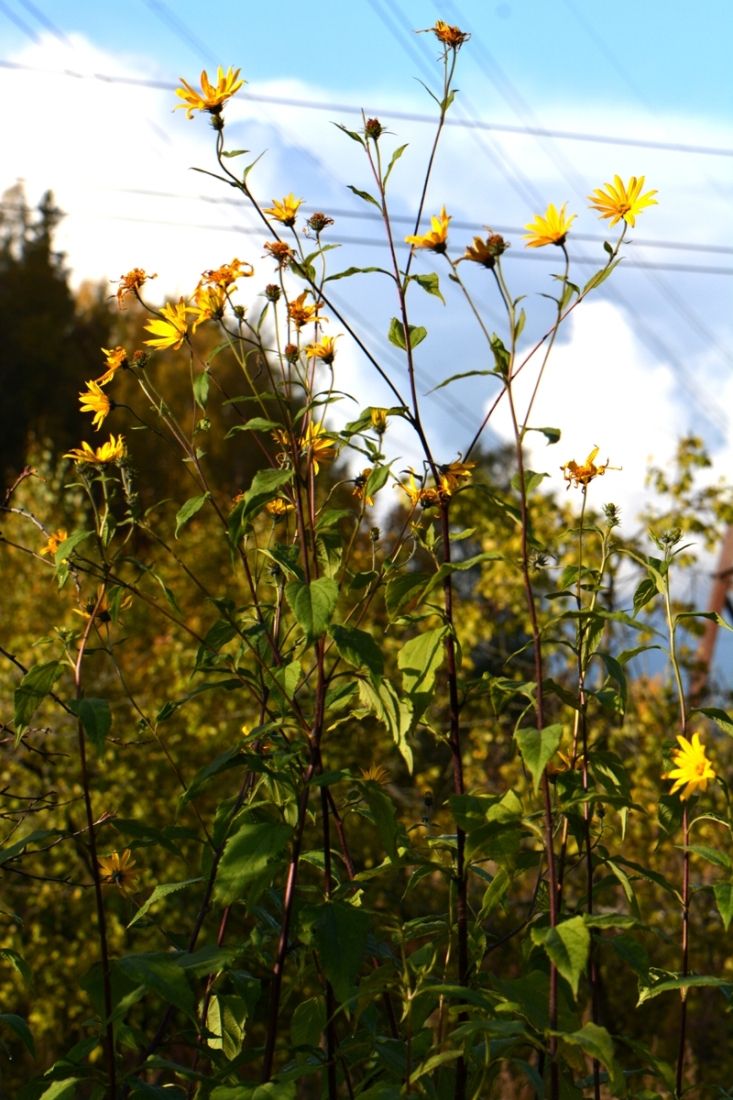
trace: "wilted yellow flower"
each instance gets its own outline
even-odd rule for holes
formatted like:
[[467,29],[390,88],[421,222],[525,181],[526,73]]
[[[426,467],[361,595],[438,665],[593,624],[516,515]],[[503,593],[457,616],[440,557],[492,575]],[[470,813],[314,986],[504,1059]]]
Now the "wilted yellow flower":
[[265,250],[277,261],[279,267],[283,268],[289,264],[295,257],[295,253],[289,245],[282,241],[274,241],[270,242],[266,242],[264,246]]
[[568,484],[568,489],[571,485],[586,487],[595,477],[604,475],[609,466],[608,459],[605,463],[596,465],[595,460],[599,452],[599,447],[595,446],[589,454],[582,465],[572,460],[562,466],[563,475]]
[[305,290],[297,298],[288,303],[288,314],[290,319],[298,330],[306,324],[312,322],[323,321],[327,319],[318,315],[318,310],[323,303],[306,304],[306,300],[309,292]]
[[642,194],[645,177],[630,177],[628,184],[624,184],[619,176],[615,174],[613,183],[608,182],[601,188],[596,189],[588,197],[592,208],[599,210],[601,219],[609,218],[611,227],[622,219],[631,226],[635,226],[635,218],[644,209],[652,205],[657,205],[657,200],[652,197],[658,193],[656,189]]
[[201,88],[200,93],[180,77],[183,88],[176,89],[176,94],[183,102],[177,105],[175,109],[186,109],[187,118],[192,119],[194,110],[207,111],[213,114],[218,114],[224,102],[239,90],[246,81],[239,79],[240,68],[235,70],[230,66],[225,74],[220,65],[217,70],[217,82],[214,86],[210,81],[206,71],[202,70],[200,78]]
[[335,357],[335,340],[337,337],[324,336],[317,343],[313,343],[307,346],[305,350],[306,356],[322,360],[327,365],[332,363]]
[[370,410],[370,417],[372,426],[379,436],[383,435],[386,430],[388,414],[388,409],[380,407],[372,407]]
[[568,232],[576,215],[567,216],[565,212],[567,203],[563,204],[558,212],[554,204],[550,203],[543,215],[537,215],[533,221],[524,226],[529,232],[525,234],[527,247],[541,247],[549,244],[560,245],[564,244]]
[[[73,613],[88,620],[94,617],[95,621],[106,624],[112,621],[112,613],[109,595],[103,584],[97,588],[96,596],[88,600],[83,609],[73,609]],[[117,603],[117,610],[127,610],[132,604],[132,596],[128,594]]]
[[112,408],[112,402],[96,381],[87,381],[87,390],[79,394],[80,411],[93,413],[93,427],[97,430],[101,429],[102,424]]
[[125,457],[126,451],[124,437],[111,435],[109,440],[95,450],[87,443],[83,441],[80,448],[75,448],[64,454],[64,458],[70,458],[77,462],[86,463],[92,465],[103,465],[117,461]]
[[264,208],[264,213],[288,227],[292,227],[295,223],[297,212],[304,200],[296,198],[292,192],[280,200],[273,199],[273,206],[269,208]]
[[132,887],[139,873],[135,868],[135,861],[132,857],[131,849],[125,849],[120,853],[115,851],[108,856],[99,858],[97,863],[102,874],[102,881],[111,884],[117,885],[122,891],[126,891]]
[[60,528],[50,535],[45,545],[40,551],[41,555],[54,556],[58,548],[68,537],[67,530]]
[[424,234],[405,236],[405,242],[418,249],[422,248],[429,249],[437,253],[446,253],[448,226],[452,216],[447,215],[444,205],[439,215],[431,217],[431,230]]
[[457,50],[461,46],[470,38],[470,34],[463,32],[456,26],[448,24],[441,20],[437,20],[434,26],[430,28],[440,42],[449,47]]
[[439,466],[440,480],[440,490],[446,496],[450,496],[459,488],[472,477],[472,471],[476,466],[476,462],[464,462],[460,460],[456,460],[451,463]]
[[497,259],[509,248],[509,245],[500,234],[490,234],[486,239],[476,236],[473,240],[472,244],[467,247],[462,259],[480,264],[488,269],[494,268]]
[[154,334],[154,338],[146,340],[146,344],[162,350],[169,348],[176,350],[180,348],[187,334],[188,326],[186,315],[188,311],[185,301],[181,298],[176,304],[170,303],[163,306],[160,312],[161,316],[146,322],[145,327],[148,332]]
[[414,470],[411,467],[407,472],[409,476],[408,482],[398,482],[396,487],[401,488],[407,495],[412,506],[415,507],[419,501],[423,490],[421,484],[418,484]]
[[354,489],[352,495],[369,506],[373,506],[374,502],[373,498],[366,493],[366,487],[369,477],[372,472],[372,468],[365,468],[354,480]]
[[227,300],[227,296],[225,286],[216,285],[199,285],[195,291],[193,305],[186,308],[187,312],[191,314],[193,318],[191,329],[193,333],[204,322],[214,319],[221,319]]
[[112,349],[108,349],[102,348],[101,350],[105,357],[106,371],[95,381],[100,385],[104,385],[111,381],[117,371],[127,363],[127,354],[125,348],[118,346]]
[[265,508],[273,517],[281,517],[294,509],[293,503],[284,498],[276,497],[266,503]]
[[202,284],[207,285],[214,285],[225,288],[229,287],[240,278],[253,276],[254,272],[252,265],[235,258],[230,263],[222,265],[218,268],[206,271],[202,275]]
[[701,742],[699,733],[694,733],[691,741],[682,736],[676,736],[680,748],[673,753],[672,757],[675,768],[664,774],[662,778],[675,780],[670,792],[671,795],[681,790],[680,799],[687,800],[699,790],[705,791],[709,781],[716,778],[716,773],[706,755],[705,747]]
[[309,422],[301,439],[301,450],[304,455],[310,455],[313,469],[316,476],[319,472],[319,463],[332,460],[335,456],[335,443],[325,431],[322,424]]
[[116,293],[118,308],[123,309],[122,303],[124,298],[129,295],[133,295],[137,297],[140,289],[148,280],[156,278],[157,274],[148,275],[142,268],[136,267],[118,279],[118,289]]

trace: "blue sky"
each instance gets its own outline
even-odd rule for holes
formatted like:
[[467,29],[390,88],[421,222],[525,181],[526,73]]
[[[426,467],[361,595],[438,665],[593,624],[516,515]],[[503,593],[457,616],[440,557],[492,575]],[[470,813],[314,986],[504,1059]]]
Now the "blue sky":
[[[201,271],[238,255],[262,270],[262,242],[254,218],[214,181],[191,171],[192,166],[213,168],[212,135],[205,118],[173,113],[173,87],[181,75],[194,82],[202,67],[240,66],[248,87],[226,107],[228,141],[265,154],[250,179],[264,205],[291,191],[336,217],[335,235],[346,243],[333,262],[378,264],[385,251],[377,226],[346,185],[369,183],[360,151],[331,124],[357,125],[359,107],[377,114],[408,150],[392,177],[392,205],[402,234],[409,230],[432,131],[429,121],[408,121],[399,114],[432,116],[430,99],[418,81],[437,82],[439,49],[433,35],[413,33],[442,17],[473,33],[460,55],[457,99],[428,194],[429,213],[448,206],[457,255],[486,224],[501,229],[512,243],[505,267],[514,292],[528,294],[528,340],[542,331],[548,276],[558,266],[550,248],[531,256],[522,245],[523,226],[550,201],[579,214],[570,240],[579,283],[600,258],[605,227],[587,207],[586,195],[614,175],[644,175],[660,201],[639,219],[624,267],[576,316],[562,338],[535,416],[563,430],[562,444],[547,450],[539,437],[531,461],[560,481],[559,466],[571,456],[581,460],[596,442],[620,471],[603,486],[633,514],[642,502],[646,460],[668,463],[679,434],[694,430],[705,438],[716,462],[710,477],[730,476],[733,468],[733,131],[733,82],[730,77],[733,6],[728,0],[654,0],[601,4],[578,0],[459,0],[437,5],[427,0],[277,3],[128,0],[123,4],[68,0],[1,0],[0,5],[0,82],[6,107],[0,125],[4,154],[0,191],[22,177],[30,202],[50,186],[66,215],[58,234],[76,284],[86,278],[114,280],[135,265],[158,271],[157,295],[189,294]],[[414,302],[415,320],[431,330],[419,353],[425,391],[456,369],[484,366],[483,349],[448,285],[448,309],[426,296]],[[447,459],[463,449],[490,397],[476,380],[425,400],[428,427],[442,438]],[[383,336],[394,306],[377,282],[357,278],[333,285],[386,362],[400,368]],[[345,339],[339,344],[344,384],[372,403],[385,398]],[[500,322],[495,300],[482,272],[471,272],[474,291],[492,326]],[[435,269],[436,257],[419,256],[417,270]],[[500,409],[495,431],[507,434]]]

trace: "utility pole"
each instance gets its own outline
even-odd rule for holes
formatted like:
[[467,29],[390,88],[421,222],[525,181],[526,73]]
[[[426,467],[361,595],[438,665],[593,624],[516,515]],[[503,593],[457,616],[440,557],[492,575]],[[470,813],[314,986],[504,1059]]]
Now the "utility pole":
[[[733,524],[727,528],[723,541],[710,593],[708,611],[721,615],[725,608],[733,618],[733,603],[727,592],[733,587]],[[706,690],[719,626],[716,621],[705,619],[704,624],[704,632],[697,650],[696,659],[697,668],[691,680],[690,693],[692,700],[698,700]]]

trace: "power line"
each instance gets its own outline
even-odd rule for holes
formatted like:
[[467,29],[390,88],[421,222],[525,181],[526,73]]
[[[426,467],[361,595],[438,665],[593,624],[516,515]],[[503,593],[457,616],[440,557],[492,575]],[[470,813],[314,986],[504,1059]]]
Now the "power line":
[[[606,135],[533,126],[517,125],[474,119],[446,118],[445,126],[463,129],[551,138],[562,140],[663,150],[688,155],[733,157],[733,148],[689,143],[667,142],[613,135]],[[336,112],[361,116],[362,112],[400,120],[435,125],[435,117],[428,114],[395,110],[389,107],[360,106],[332,101],[308,100],[300,98],[257,94],[245,89],[241,94],[243,99],[276,106],[285,106],[317,111]],[[67,68],[59,70],[0,58],[0,67],[9,69],[83,80],[93,80],[108,84],[119,84],[174,92],[178,85],[167,81],[117,75],[100,72],[81,72]],[[4,2],[0,0],[0,7],[7,12]]]

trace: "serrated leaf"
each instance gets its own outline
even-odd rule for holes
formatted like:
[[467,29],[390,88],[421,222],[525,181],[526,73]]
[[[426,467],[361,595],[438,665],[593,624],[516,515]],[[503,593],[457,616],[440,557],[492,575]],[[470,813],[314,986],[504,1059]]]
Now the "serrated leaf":
[[412,707],[409,701],[400,699],[391,684],[386,679],[374,684],[360,678],[359,683],[360,701],[378,720],[382,721],[393,738],[410,772],[413,767],[413,753],[406,739],[412,725]]
[[245,898],[250,905],[254,904],[261,894],[269,885],[291,836],[292,829],[284,823],[270,822],[252,822],[241,825],[233,835],[228,838],[218,868],[214,892],[215,900],[220,904],[226,906],[241,898]]
[[584,297],[588,293],[602,284],[611,274],[620,261],[620,258],[613,261],[590,277],[582,289],[581,293]]
[[179,510],[176,515],[175,537],[178,538],[179,532],[201,509],[212,495],[208,491],[203,494],[189,499]]
[[281,427],[279,422],[263,417],[256,416],[249,419],[243,424],[238,424],[229,429],[225,437],[228,438],[234,434],[241,432],[256,431],[266,431],[268,432]]
[[330,629],[330,634],[340,656],[350,664],[357,668],[365,668],[374,676],[381,676],[384,666],[383,652],[374,639],[371,634],[353,627],[334,624]]
[[198,877],[179,882],[164,884],[160,884],[156,886],[151,894],[148,898],[140,907],[128,924],[126,928],[130,928],[138,922],[148,911],[155,903],[171,894],[176,893],[192,885],[199,883],[203,881],[202,877]]
[[592,1058],[603,1064],[610,1071],[615,1068],[613,1041],[610,1034],[605,1028],[589,1021],[580,1029],[571,1033],[563,1033],[559,1036],[563,1042],[578,1046]]
[[290,581],[285,587],[286,598],[298,623],[310,643],[323,636],[329,624],[338,600],[339,588],[335,579],[328,577],[321,577],[309,583],[298,580]]
[[357,274],[376,273],[382,273],[390,277],[393,277],[391,273],[385,269],[377,266],[360,267],[358,266],[352,266],[342,271],[335,273],[326,277],[323,282],[335,281],[343,278],[350,277]]
[[61,661],[50,661],[35,665],[24,675],[14,693],[14,722],[18,736],[27,729],[31,719],[44,698],[50,693],[54,684],[61,674],[62,666]]
[[323,997],[316,996],[308,998],[296,1006],[291,1020],[290,1035],[292,1045],[296,1047],[318,1047],[326,1027],[326,1015]]
[[442,664],[445,656],[444,643],[446,628],[440,627],[422,633],[409,640],[402,646],[398,655],[398,665],[402,673],[403,689],[407,695],[430,693],[434,686],[436,673]]
[[576,998],[580,978],[587,964],[590,946],[590,934],[582,916],[576,916],[553,927],[533,928],[531,933],[533,942],[542,946],[559,973],[568,981]]
[[546,766],[559,747],[562,737],[562,724],[553,724],[540,731],[533,728],[524,728],[516,731],[515,736],[522,758],[532,777],[535,793],[538,789]]
[[173,957],[160,951],[126,956],[115,960],[115,966],[131,981],[158,995],[167,1003],[181,1010],[191,1019],[195,1019],[195,998],[184,973]]
[[489,376],[498,377],[497,372],[492,370],[468,370],[470,371],[461,372],[451,375],[436,386],[426,392],[426,396],[432,394],[456,381],[471,377],[480,376]]

